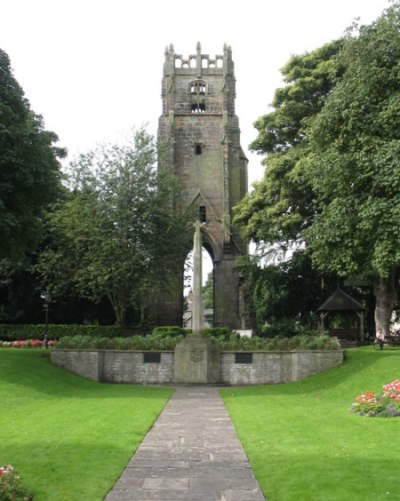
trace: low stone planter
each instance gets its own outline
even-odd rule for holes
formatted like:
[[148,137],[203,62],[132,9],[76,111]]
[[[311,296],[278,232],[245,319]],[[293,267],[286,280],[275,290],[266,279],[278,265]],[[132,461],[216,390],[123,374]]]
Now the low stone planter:
[[[134,351],[51,349],[51,362],[56,365],[69,371],[92,380],[113,383],[148,384],[176,384],[176,379],[174,373],[174,351],[151,352]],[[251,385],[284,383],[296,381],[339,365],[343,362],[343,350],[321,350],[278,352],[220,352],[220,384],[233,385]]]

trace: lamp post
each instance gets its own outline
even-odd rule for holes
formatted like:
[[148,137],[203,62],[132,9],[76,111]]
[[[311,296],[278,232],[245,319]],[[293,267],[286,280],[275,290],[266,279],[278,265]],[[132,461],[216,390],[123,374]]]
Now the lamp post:
[[49,305],[51,298],[50,293],[48,288],[47,287],[46,291],[41,294],[41,296],[44,300],[45,323],[45,328],[44,343],[45,349],[47,349],[49,340],[48,335],[48,330],[49,310]]

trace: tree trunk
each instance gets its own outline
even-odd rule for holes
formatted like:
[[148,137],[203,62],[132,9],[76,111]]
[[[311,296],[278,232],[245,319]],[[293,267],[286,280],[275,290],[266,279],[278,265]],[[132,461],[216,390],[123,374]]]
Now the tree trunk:
[[120,304],[116,298],[113,295],[109,294],[107,296],[113,308],[115,315],[116,319],[115,324],[120,326],[121,327],[125,327],[125,316],[126,310],[124,306],[125,305]]
[[125,308],[119,305],[117,305],[114,309],[116,316],[116,325],[117,325],[123,328],[124,326],[125,328]]
[[391,317],[396,301],[395,274],[393,271],[387,278],[377,277],[374,282],[374,294],[376,299],[375,316],[375,325],[376,329],[381,328],[386,337],[389,333],[389,327]]

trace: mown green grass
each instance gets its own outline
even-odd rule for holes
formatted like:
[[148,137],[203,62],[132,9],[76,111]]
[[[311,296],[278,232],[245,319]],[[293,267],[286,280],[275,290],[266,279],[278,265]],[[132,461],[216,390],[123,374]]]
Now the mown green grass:
[[83,379],[51,365],[48,354],[43,351],[0,349],[0,464],[11,464],[18,470],[26,486],[35,494],[35,501],[83,500],[100,501],[113,486],[144,436],[165,405],[173,390],[169,389],[102,384]]
[[222,395],[263,491],[269,501],[356,501],[400,500],[400,418],[387,419],[362,417],[350,413],[349,409],[355,397],[367,390],[381,391],[382,385],[400,378],[400,350],[376,351],[371,346],[356,350],[347,350],[345,363],[339,367],[295,383],[270,386],[221,390]]

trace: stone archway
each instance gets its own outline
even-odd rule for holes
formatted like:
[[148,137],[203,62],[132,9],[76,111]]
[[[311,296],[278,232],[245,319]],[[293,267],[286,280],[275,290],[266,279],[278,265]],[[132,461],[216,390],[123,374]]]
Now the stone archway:
[[[213,284],[214,266],[209,247],[203,243],[202,254],[202,284],[203,288],[207,287],[206,297],[203,295],[204,321],[204,326],[205,328],[214,326],[214,289]],[[191,250],[186,259],[185,264],[184,297],[183,327],[191,329],[192,325],[193,299],[193,250]]]
[[[168,155],[160,163],[159,167],[172,166],[181,185],[180,206],[194,208],[201,223],[204,241],[211,255],[214,266],[214,326],[225,326],[236,329],[243,328],[240,304],[240,276],[236,268],[237,258],[247,253],[247,245],[242,239],[238,228],[232,225],[233,209],[247,193],[247,160],[240,145],[239,119],[235,114],[235,80],[231,49],[225,45],[223,55],[215,56],[222,64],[203,68],[201,61],[210,57],[202,52],[198,43],[194,66],[181,67],[176,63],[182,59],[171,46],[166,50],[162,87],[163,112],[159,120],[158,138],[161,142],[168,145]],[[176,283],[176,290],[172,290],[169,298],[158,298],[157,321],[165,324],[179,322],[183,314],[182,286]],[[181,275],[177,280],[182,285],[183,280]]]

